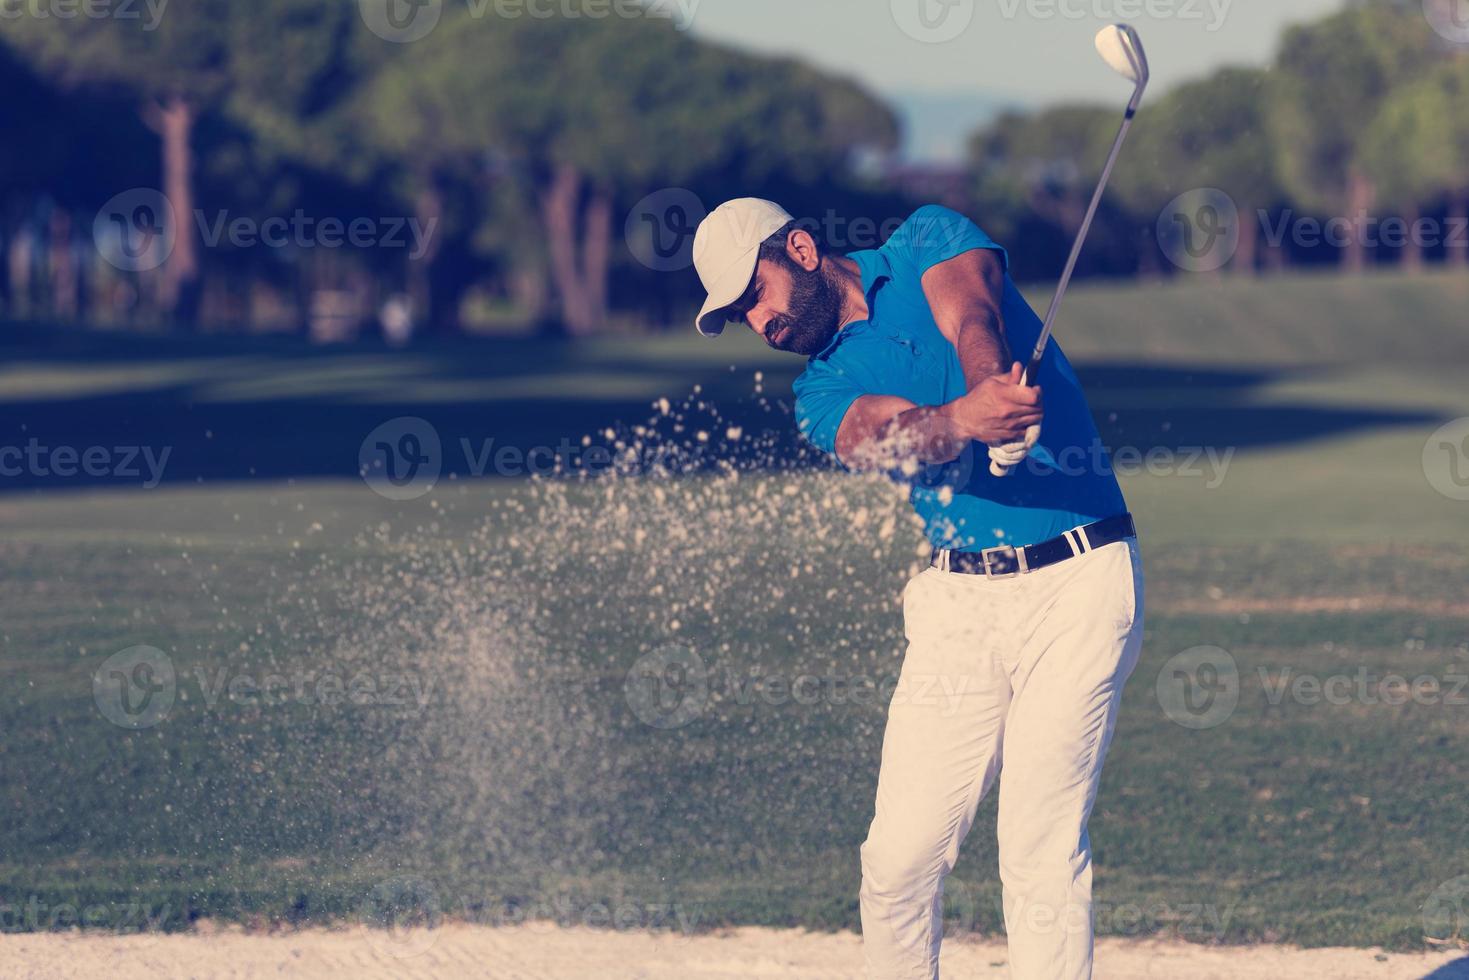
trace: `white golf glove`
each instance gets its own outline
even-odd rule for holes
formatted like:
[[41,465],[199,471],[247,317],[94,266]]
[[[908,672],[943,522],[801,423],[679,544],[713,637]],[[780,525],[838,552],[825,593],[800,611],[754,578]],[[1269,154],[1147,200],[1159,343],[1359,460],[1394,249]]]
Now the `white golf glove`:
[[1041,432],[1041,426],[1031,426],[1022,441],[989,449],[989,457],[994,465],[1007,469],[1011,469],[1023,462],[1037,443]]

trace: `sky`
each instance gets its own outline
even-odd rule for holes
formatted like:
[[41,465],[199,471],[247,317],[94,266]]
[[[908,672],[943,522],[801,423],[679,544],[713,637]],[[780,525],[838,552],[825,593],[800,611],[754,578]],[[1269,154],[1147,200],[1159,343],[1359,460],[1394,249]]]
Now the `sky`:
[[[1104,24],[1125,20],[1140,31],[1149,52],[1155,93],[1226,64],[1267,64],[1289,24],[1313,20],[1341,8],[1343,0],[661,0],[682,10],[686,27],[702,38],[765,52],[796,55],[825,68],[852,75],[894,103],[915,128],[919,156],[945,158],[954,155],[968,131],[1002,106],[1034,107],[1070,100],[1125,102],[1129,89],[1096,57],[1091,39]],[[956,134],[947,140],[942,123],[951,116]]]

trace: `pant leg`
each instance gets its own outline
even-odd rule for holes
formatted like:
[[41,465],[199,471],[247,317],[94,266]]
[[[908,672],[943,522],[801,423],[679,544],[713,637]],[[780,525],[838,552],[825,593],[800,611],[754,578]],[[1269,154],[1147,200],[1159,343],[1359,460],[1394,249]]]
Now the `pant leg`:
[[1028,590],[1024,612],[1030,624],[1010,676],[1014,692],[1006,727],[1005,765],[1001,776],[998,821],[999,853],[1012,976],[1022,980],[1085,980],[1091,976],[1093,936],[1090,851],[1087,827],[1123,687],[1137,661],[1142,639],[1142,572],[1133,542],[1120,542],[1025,577]]
[[911,580],[904,596],[905,629],[909,643],[886,726],[874,819],[862,849],[861,917],[869,977],[885,980],[937,977],[939,948],[942,938],[942,883],[971,824],[980,798],[992,782],[999,765],[1003,725],[1010,701],[1009,683],[997,650],[1004,596],[1014,594],[1013,583],[996,583],[930,569]]

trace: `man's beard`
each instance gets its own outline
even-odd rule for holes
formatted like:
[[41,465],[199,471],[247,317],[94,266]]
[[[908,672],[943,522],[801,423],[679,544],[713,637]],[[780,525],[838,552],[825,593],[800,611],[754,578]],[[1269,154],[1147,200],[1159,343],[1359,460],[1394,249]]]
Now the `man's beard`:
[[809,272],[791,264],[792,292],[789,312],[775,316],[766,328],[766,337],[776,337],[788,329],[789,335],[779,344],[770,344],[778,350],[808,356],[819,353],[828,345],[840,326],[842,299],[840,291],[828,273],[827,265],[824,260],[818,268]]

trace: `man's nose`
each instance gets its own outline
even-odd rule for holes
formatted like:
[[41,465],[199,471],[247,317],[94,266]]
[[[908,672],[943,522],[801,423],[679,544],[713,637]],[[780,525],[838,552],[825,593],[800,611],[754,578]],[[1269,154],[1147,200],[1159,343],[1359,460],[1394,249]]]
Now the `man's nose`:
[[773,318],[770,314],[759,313],[752,311],[747,316],[747,320],[752,328],[762,339],[766,337],[767,330]]

